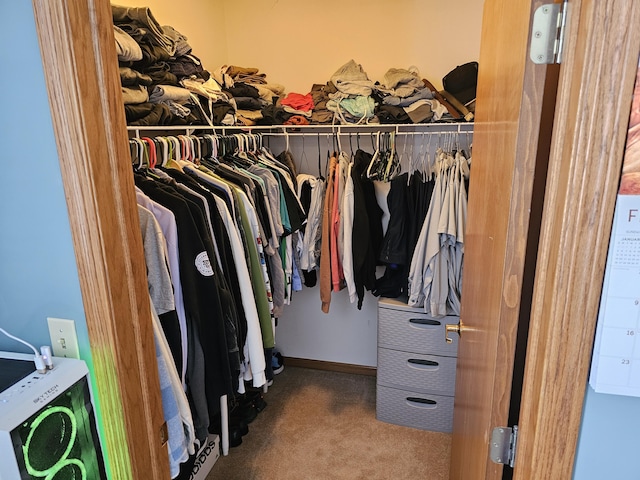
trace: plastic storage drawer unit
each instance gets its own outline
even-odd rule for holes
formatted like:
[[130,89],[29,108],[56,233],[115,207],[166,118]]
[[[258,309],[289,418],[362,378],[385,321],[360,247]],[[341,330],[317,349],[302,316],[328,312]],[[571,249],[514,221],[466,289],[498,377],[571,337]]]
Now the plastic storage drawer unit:
[[445,341],[445,324],[459,324],[459,318],[455,316],[448,316],[436,318],[430,316],[421,309],[413,308],[399,300],[382,298],[378,303],[378,346],[376,412],[378,420],[394,424],[426,430],[442,432],[450,432],[452,428],[458,338],[454,335],[452,344]]

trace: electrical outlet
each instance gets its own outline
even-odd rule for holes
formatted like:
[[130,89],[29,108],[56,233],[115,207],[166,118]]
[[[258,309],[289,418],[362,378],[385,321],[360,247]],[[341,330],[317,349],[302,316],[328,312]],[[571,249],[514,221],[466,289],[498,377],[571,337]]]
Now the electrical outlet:
[[48,317],[47,319],[52,346],[54,356],[80,359],[79,358],[79,351],[75,326],[75,322],[72,320]]

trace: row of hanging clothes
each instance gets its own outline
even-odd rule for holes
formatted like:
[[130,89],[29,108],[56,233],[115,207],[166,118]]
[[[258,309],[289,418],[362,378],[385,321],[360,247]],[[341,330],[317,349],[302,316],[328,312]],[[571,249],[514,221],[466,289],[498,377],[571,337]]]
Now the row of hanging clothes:
[[[308,223],[297,234],[296,255],[307,286],[315,286],[315,269],[319,275],[321,310],[329,313],[332,293],[346,289],[351,303],[361,309],[366,290],[377,296],[403,299],[411,306],[420,307],[435,316],[459,313],[470,156],[460,145],[470,146],[470,133],[414,133],[376,132],[368,135],[371,140],[371,154],[361,147],[360,134],[356,134],[355,147],[350,133],[348,149],[343,149],[339,134],[331,137],[334,152],[328,151],[323,169],[319,152],[317,176],[306,172],[299,175],[300,196],[308,215]],[[308,161],[300,161],[300,169],[309,168]],[[303,135],[301,158],[306,160]]]
[[411,259],[408,277],[408,305],[423,307],[425,311],[436,317],[447,315],[460,315],[466,216],[467,216],[468,184],[470,173],[470,160],[464,151],[451,148],[447,149],[438,148],[428,173],[434,181],[430,203],[419,232],[413,255]]
[[275,325],[284,305],[291,301],[292,291],[301,289],[300,275],[294,263],[293,235],[306,223],[306,214],[297,195],[297,174],[290,154],[286,151],[276,157],[264,144],[260,135],[239,134],[226,136],[209,135],[130,138],[130,149],[154,322],[165,418],[169,427],[169,449],[172,478],[188,477],[188,464],[198,446],[204,444],[209,433],[221,433],[224,411],[220,399],[227,395],[230,411],[229,420],[234,421],[234,412],[246,405],[247,396],[272,381],[271,358],[275,340]]
[[349,149],[343,149],[340,135],[329,135],[331,142],[323,160],[318,134],[318,169],[310,168],[304,145],[296,163],[287,136],[284,151],[276,157],[263,143],[264,135],[189,135],[129,139],[141,220],[147,216],[143,230],[150,291],[159,326],[167,339],[168,367],[175,365],[178,379],[192,411],[194,438],[218,429],[219,397],[242,398],[246,381],[251,388],[259,387],[272,378],[269,369],[277,318],[296,290],[319,286],[321,310],[328,314],[333,293],[344,290],[360,310],[367,290],[377,297],[405,298],[407,302],[436,316],[459,313],[465,221],[470,159],[460,145],[459,134],[397,134],[393,132],[370,133],[371,154],[358,135],[349,137]]

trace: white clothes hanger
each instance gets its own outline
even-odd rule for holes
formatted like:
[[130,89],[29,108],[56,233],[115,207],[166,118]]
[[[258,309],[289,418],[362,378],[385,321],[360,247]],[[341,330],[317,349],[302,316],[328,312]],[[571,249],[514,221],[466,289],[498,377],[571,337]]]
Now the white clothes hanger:
[[367,178],[371,178],[372,173],[371,171],[372,167],[378,159],[378,158],[380,154],[380,131],[376,132],[376,140],[375,151],[369,164],[366,172]]

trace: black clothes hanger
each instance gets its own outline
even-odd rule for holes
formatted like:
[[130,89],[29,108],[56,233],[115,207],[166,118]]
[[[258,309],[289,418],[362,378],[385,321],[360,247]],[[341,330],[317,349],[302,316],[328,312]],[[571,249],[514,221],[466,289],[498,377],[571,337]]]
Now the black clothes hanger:
[[329,165],[331,156],[331,153],[328,149],[327,154],[327,156],[325,164],[325,168],[324,171],[328,173],[329,169]]
[[318,178],[324,181],[325,179],[322,173],[321,160],[320,136],[318,132],[317,136],[318,150]]

